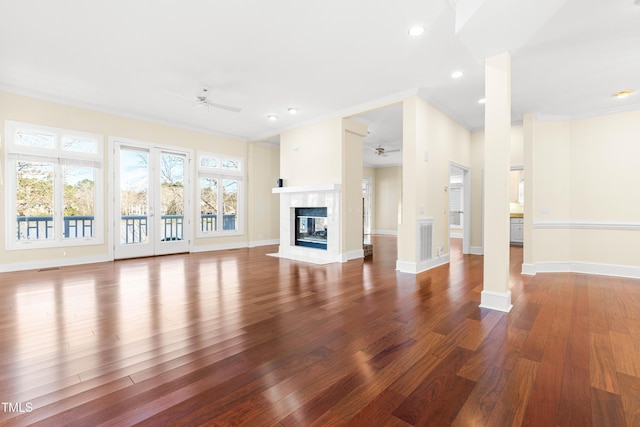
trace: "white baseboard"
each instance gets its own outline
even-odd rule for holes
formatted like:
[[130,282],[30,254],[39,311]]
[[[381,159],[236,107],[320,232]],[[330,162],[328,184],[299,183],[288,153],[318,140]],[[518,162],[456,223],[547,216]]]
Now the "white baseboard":
[[371,233],[372,234],[386,235],[390,235],[397,236],[398,234],[397,230],[372,230]]
[[265,240],[251,241],[247,244],[249,248],[262,246],[279,245],[280,241],[278,237],[275,239]]
[[364,251],[363,249],[359,249],[357,250],[349,251],[341,255],[342,259],[342,262],[347,262],[351,260],[362,258],[364,258]]
[[451,230],[450,234],[450,238],[464,238],[464,233],[461,231],[459,232]]
[[83,257],[63,258],[58,258],[46,260],[42,260],[23,262],[4,264],[0,264],[0,272],[5,272],[20,271],[38,269],[46,269],[76,265],[97,263],[113,261],[107,254],[101,255]]
[[640,279],[640,266],[632,266],[581,262],[571,261],[566,262],[543,262],[531,264],[523,264],[522,269],[522,274],[534,275],[540,273],[569,272],[596,275],[631,278]]
[[280,239],[270,239],[268,240],[262,240],[246,242],[225,243],[221,244],[207,245],[192,245],[189,252],[195,252],[193,253],[202,252],[224,250],[244,248],[249,248],[261,246],[280,245]]
[[511,292],[509,291],[502,293],[486,290],[481,291],[481,302],[479,307],[508,313],[512,309],[511,298]]
[[267,254],[266,255],[279,258],[295,261],[314,264],[319,265],[324,265],[328,264],[344,262],[339,256],[335,258],[331,257],[317,258],[319,257],[306,256],[302,254],[298,253],[294,253],[284,254],[279,252],[275,253]]
[[521,274],[526,275],[535,275],[536,273],[536,268],[534,264],[527,264],[523,263],[522,266]]
[[396,270],[404,273],[417,274],[434,268],[448,263],[450,262],[450,257],[448,253],[439,257],[434,258],[430,260],[417,263],[396,260]]
[[248,248],[248,244],[245,242],[239,242],[235,243],[229,243],[209,245],[191,245],[190,252],[194,253],[203,252],[224,250],[244,248]]
[[484,253],[483,247],[471,246],[470,247],[470,254],[475,255],[483,255]]

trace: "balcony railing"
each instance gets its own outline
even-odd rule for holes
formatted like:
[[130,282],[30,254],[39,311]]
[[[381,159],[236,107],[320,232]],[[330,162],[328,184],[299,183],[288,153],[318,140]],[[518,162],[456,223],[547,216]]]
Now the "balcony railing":
[[[18,226],[17,235],[18,240],[24,239],[33,240],[52,239],[54,236],[54,225],[53,216],[18,216],[17,219]],[[64,229],[63,234],[65,238],[84,238],[93,236],[93,228],[94,216],[65,216],[63,224]]]
[[[217,230],[217,214],[201,214],[201,231],[207,232]],[[236,214],[223,214],[223,226],[222,230],[236,230]]]
[[[18,225],[17,234],[17,240],[45,240],[54,238],[54,223],[53,216],[17,216]],[[145,240],[148,233],[148,217],[144,215],[122,215],[121,219],[123,232],[122,243],[139,243]],[[93,237],[94,216],[65,216],[63,220],[63,235],[65,239],[84,238]],[[162,241],[183,240],[184,215],[162,215]],[[218,230],[217,223],[217,214],[201,214],[200,229],[205,232]],[[236,230],[236,214],[224,214],[223,219],[222,230]]]

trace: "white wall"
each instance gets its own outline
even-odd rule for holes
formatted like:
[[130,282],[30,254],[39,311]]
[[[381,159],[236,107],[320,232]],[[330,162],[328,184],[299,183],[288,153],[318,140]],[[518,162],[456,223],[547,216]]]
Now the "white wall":
[[281,177],[284,181],[284,185],[290,187],[342,183],[342,163],[343,159],[342,146],[342,119],[336,118],[284,132],[280,136],[280,158]]
[[342,202],[343,210],[342,214],[343,246],[343,252],[350,254],[349,258],[363,256],[359,253],[363,250],[363,206],[362,187],[363,139],[367,132],[367,126],[352,119],[343,118],[342,145],[343,154],[342,171]]
[[375,202],[374,206],[375,216],[375,224],[372,228],[374,233],[383,234],[390,234],[397,235],[398,229],[398,216],[400,208],[402,185],[402,167],[398,166],[393,167],[375,168]]
[[434,249],[441,246],[445,255],[449,253],[448,195],[445,189],[449,184],[449,163],[453,162],[469,168],[471,161],[470,132],[419,97],[404,99],[403,106],[403,130],[402,221],[398,228],[398,268],[402,271],[411,271],[412,266],[417,266],[416,224],[418,219],[434,218]]
[[[640,110],[577,120],[541,121],[534,119],[532,127],[533,201],[530,207],[525,204],[525,211],[532,215],[532,253],[527,257],[525,270],[529,272],[556,270],[580,271],[640,277],[640,185],[640,145],[637,140],[640,133]],[[525,179],[525,194],[529,190]]]
[[[484,142],[485,134],[483,130],[471,132],[471,185],[472,189],[471,200],[472,207],[471,230],[471,245],[473,253],[482,253],[482,248],[483,244],[482,237],[482,203],[484,159]],[[511,129],[511,133],[510,162],[512,167],[520,167],[524,165],[524,142],[523,129],[522,125],[514,125]]]
[[280,171],[279,145],[256,142],[248,144],[249,155],[248,160],[248,192],[247,196],[248,202],[248,236],[250,245],[275,244],[279,243],[279,196],[272,193],[272,188],[276,186],[276,181],[279,177]]

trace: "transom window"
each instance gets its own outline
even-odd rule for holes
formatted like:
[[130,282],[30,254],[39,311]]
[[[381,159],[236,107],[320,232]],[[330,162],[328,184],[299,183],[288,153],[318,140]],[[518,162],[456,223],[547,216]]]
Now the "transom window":
[[224,234],[238,234],[242,232],[242,223],[244,215],[242,207],[244,174],[243,167],[243,159],[216,154],[200,152],[198,156],[198,176],[200,199],[200,225],[198,229],[198,235],[202,237]]
[[7,185],[5,211],[8,249],[18,249],[103,243],[102,233],[103,223],[100,202],[102,198],[102,153],[103,136],[64,129],[7,121],[5,125],[6,141],[6,169],[5,173]]

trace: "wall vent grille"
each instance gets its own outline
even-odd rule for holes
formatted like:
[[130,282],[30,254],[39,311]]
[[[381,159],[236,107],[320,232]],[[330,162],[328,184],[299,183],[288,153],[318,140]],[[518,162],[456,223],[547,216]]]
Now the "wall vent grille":
[[419,219],[417,223],[417,243],[418,247],[417,253],[419,258],[419,262],[427,261],[433,259],[433,219]]

